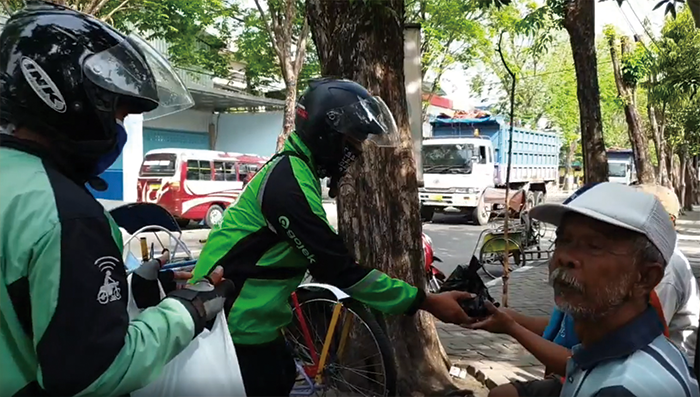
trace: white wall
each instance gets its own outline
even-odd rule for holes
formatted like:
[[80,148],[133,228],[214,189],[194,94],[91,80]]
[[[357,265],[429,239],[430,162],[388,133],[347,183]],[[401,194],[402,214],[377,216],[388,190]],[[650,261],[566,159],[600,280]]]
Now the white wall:
[[214,116],[214,123],[218,125],[218,130],[217,139],[215,145],[215,150],[256,154],[264,156],[270,156],[275,153],[277,137],[281,131],[283,122],[283,111],[270,112],[221,114],[217,123],[217,115]]
[[143,115],[130,115],[124,119],[124,125],[129,137],[122,153],[123,159],[122,165],[123,169],[123,201],[130,202],[135,202],[137,199],[137,184],[140,167],[142,162],[143,144]]
[[144,122],[143,125],[144,128],[152,128],[194,132],[200,132],[207,133],[209,125],[215,117],[210,111],[204,111],[189,109],[188,110],[176,113],[175,114]]
[[413,150],[419,184],[421,186],[423,181],[422,168],[422,112],[422,72],[421,74],[420,36],[421,30],[420,25],[407,25],[404,29],[404,64],[405,86],[411,132],[413,140]]

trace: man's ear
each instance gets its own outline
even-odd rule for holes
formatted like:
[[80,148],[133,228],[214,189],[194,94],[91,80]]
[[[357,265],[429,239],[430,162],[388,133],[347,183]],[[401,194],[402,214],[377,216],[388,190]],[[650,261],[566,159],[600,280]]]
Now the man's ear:
[[663,264],[657,262],[645,264],[640,270],[640,278],[638,284],[638,286],[642,293],[647,294],[651,292],[659,283],[663,277],[665,268]]

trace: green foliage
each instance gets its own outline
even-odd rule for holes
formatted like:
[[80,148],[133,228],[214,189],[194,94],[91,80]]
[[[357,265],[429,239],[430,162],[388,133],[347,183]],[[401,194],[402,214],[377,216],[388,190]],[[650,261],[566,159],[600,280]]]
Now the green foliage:
[[481,3],[464,0],[417,0],[406,3],[406,22],[416,22],[421,24],[422,37],[421,50],[423,77],[430,71],[439,77],[447,69],[457,63],[466,66],[472,64],[478,53],[479,46],[486,45],[486,40],[482,26],[479,20],[479,15],[485,13],[480,9]]
[[687,8],[674,19],[667,18],[661,37],[656,40],[655,53],[655,62],[652,68],[653,73],[658,77],[658,81],[650,86],[650,98],[653,104],[658,108],[667,110],[663,115],[666,125],[665,138],[668,144],[680,154],[696,155],[700,153],[700,74],[700,29],[695,28],[694,21]]
[[[246,64],[246,78],[249,91],[259,93],[261,89],[272,84],[283,81],[279,58],[273,48],[271,38],[267,31],[263,20],[257,8],[253,7],[242,11],[240,32],[235,38],[236,48],[233,55],[234,59]],[[307,43],[304,63],[298,77],[297,90],[302,91],[306,88],[307,80],[320,76],[320,65],[314,44],[310,38]],[[296,15],[294,16],[293,35],[297,39],[302,29],[305,15],[303,2],[298,2]],[[267,2],[267,6],[277,11],[284,4],[279,0],[272,0]],[[270,13],[266,15],[269,24]]]
[[[576,78],[570,46],[566,37],[560,34],[546,57],[544,70],[541,74],[544,81],[543,96],[547,98],[545,105],[545,115],[556,128],[561,132],[563,145],[566,149],[572,141],[580,140],[580,130],[579,107],[577,93]],[[606,42],[603,40],[597,44],[598,74],[601,98],[601,109],[605,143],[607,147],[628,147],[627,125],[625,119],[622,102],[618,97],[612,68]],[[581,145],[579,144],[576,155],[580,155]]]
[[[550,98],[546,87],[546,78],[542,78],[546,73],[549,48],[562,37],[556,32],[557,24],[551,14],[539,8],[533,3],[515,3],[509,6],[489,13],[484,23],[490,41],[487,46],[481,47],[480,59],[488,69],[498,77],[502,91],[506,93],[510,91],[511,81],[498,53],[498,44],[500,39],[502,53],[510,69],[516,74],[518,82],[515,94],[515,114],[524,126],[534,128],[543,115]],[[509,107],[509,97],[505,94],[493,110],[498,113],[504,113]]]
[[236,48],[233,55],[236,60],[246,64],[245,75],[248,88],[251,92],[258,92],[260,88],[281,80],[279,61],[277,56],[270,42],[270,38],[265,29],[261,16],[257,10],[251,9],[245,12],[244,20],[240,35],[236,35]]
[[653,63],[653,59],[649,51],[641,43],[637,43],[632,52],[624,55],[621,60],[622,76],[625,83],[631,86],[635,86],[648,76]]

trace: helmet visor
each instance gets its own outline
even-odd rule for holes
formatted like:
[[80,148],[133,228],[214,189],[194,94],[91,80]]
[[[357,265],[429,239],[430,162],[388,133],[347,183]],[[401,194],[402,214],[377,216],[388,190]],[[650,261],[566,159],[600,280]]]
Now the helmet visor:
[[145,120],[150,120],[172,114],[189,108],[194,105],[194,100],[174,69],[164,57],[137,35],[132,34],[119,44],[109,49],[93,55],[86,59],[83,68],[86,78],[96,85],[110,92],[140,99],[153,103],[153,107],[143,114]]
[[396,123],[389,109],[383,100],[379,97],[373,97],[366,99],[362,99],[350,105],[343,107],[330,110],[327,114],[327,118],[330,125],[337,131],[360,141],[368,141],[380,147],[394,147],[398,146],[399,140],[399,135]]

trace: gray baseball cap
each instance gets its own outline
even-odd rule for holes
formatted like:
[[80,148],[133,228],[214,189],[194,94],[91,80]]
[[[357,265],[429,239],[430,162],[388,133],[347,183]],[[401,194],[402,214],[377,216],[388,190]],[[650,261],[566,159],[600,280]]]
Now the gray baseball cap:
[[585,185],[561,204],[544,204],[534,207],[529,213],[531,218],[547,223],[559,226],[564,215],[571,212],[576,213],[613,225],[643,234],[658,248],[667,264],[673,254],[676,243],[676,232],[667,211],[658,199],[653,195],[626,185],[607,182]]

